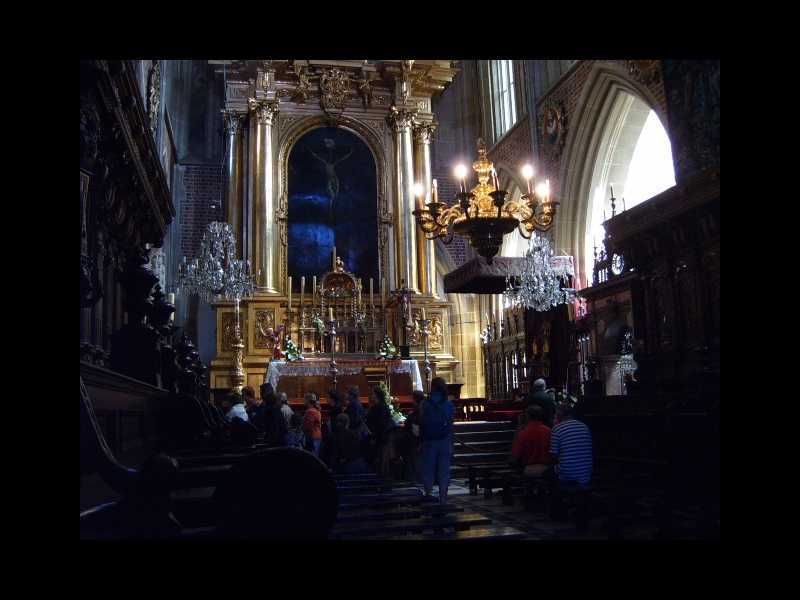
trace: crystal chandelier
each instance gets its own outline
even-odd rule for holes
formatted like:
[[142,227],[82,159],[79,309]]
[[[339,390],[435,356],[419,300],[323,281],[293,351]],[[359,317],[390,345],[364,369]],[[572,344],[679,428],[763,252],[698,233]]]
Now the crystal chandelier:
[[506,300],[513,306],[520,306],[538,311],[546,311],[560,304],[572,303],[576,296],[575,290],[569,286],[570,277],[574,276],[573,256],[554,256],[549,239],[544,236],[533,234],[525,255],[518,285],[510,275],[506,280],[507,288],[504,293]]
[[178,278],[178,288],[184,290],[189,294],[195,294],[209,302],[216,298],[234,301],[235,313],[234,329],[232,336],[233,364],[231,374],[232,388],[239,393],[244,384],[243,355],[244,344],[242,343],[239,313],[241,298],[252,296],[255,289],[255,283],[250,270],[250,260],[236,259],[236,238],[231,227],[228,223],[214,221],[209,223],[201,241],[200,256],[188,263],[185,255],[179,267]]
[[[469,238],[471,246],[490,264],[502,245],[503,236],[518,227],[521,235],[528,240],[535,230],[546,231],[551,228],[559,203],[551,200],[548,182],[532,190],[533,169],[527,164],[523,169],[523,175],[527,181],[528,191],[517,201],[505,199],[507,191],[500,189],[493,163],[488,160],[486,147],[483,140],[478,139],[478,159],[473,165],[473,170],[477,173],[478,185],[468,192],[466,183],[467,169],[463,164],[456,167],[456,176],[460,181],[460,191],[456,196],[457,202],[452,206],[439,201],[436,180],[433,181],[432,200],[426,205],[413,211],[418,224],[428,240],[441,238],[446,245],[453,241],[454,233]],[[418,197],[422,195],[421,185],[417,191]]]

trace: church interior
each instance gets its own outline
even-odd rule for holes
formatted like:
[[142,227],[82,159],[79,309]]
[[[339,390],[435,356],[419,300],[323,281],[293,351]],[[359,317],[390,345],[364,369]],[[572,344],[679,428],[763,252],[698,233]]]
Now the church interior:
[[81,539],[553,540],[719,540],[720,253],[719,60],[87,60],[80,61],[80,251]]

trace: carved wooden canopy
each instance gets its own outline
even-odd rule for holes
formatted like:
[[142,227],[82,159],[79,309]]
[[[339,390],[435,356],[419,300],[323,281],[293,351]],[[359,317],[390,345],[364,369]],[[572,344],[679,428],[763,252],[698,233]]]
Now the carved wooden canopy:
[[487,264],[483,257],[476,257],[444,276],[444,283],[445,293],[462,293],[493,294],[502,293],[506,288],[506,277],[510,275],[520,276],[524,258],[516,257],[494,257],[492,264]]

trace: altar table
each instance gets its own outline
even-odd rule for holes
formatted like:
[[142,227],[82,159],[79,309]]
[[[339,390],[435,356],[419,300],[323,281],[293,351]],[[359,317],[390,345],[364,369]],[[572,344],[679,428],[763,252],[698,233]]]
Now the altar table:
[[[354,385],[359,387],[361,398],[369,395],[369,386],[363,369],[370,367],[386,367],[389,377],[389,386],[393,396],[409,396],[413,390],[424,390],[418,362],[413,360],[336,359],[338,372],[337,379],[337,389],[344,394],[349,386]],[[266,379],[277,393],[286,392],[289,398],[302,398],[306,392],[310,391],[319,395],[322,401],[332,385],[329,359],[308,359],[300,361],[273,360],[269,363]]]

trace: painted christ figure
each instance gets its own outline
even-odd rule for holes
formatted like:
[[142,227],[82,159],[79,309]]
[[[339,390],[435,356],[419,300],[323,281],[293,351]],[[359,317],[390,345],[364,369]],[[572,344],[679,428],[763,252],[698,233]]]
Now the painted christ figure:
[[330,198],[329,209],[329,215],[331,223],[335,223],[335,200],[339,193],[340,186],[338,177],[335,170],[336,165],[347,159],[353,152],[352,148],[341,158],[334,160],[334,154],[335,142],[329,138],[325,138],[324,143],[328,151],[328,156],[327,160],[321,157],[312,150],[308,150],[314,157],[322,163],[327,177],[327,190]]

